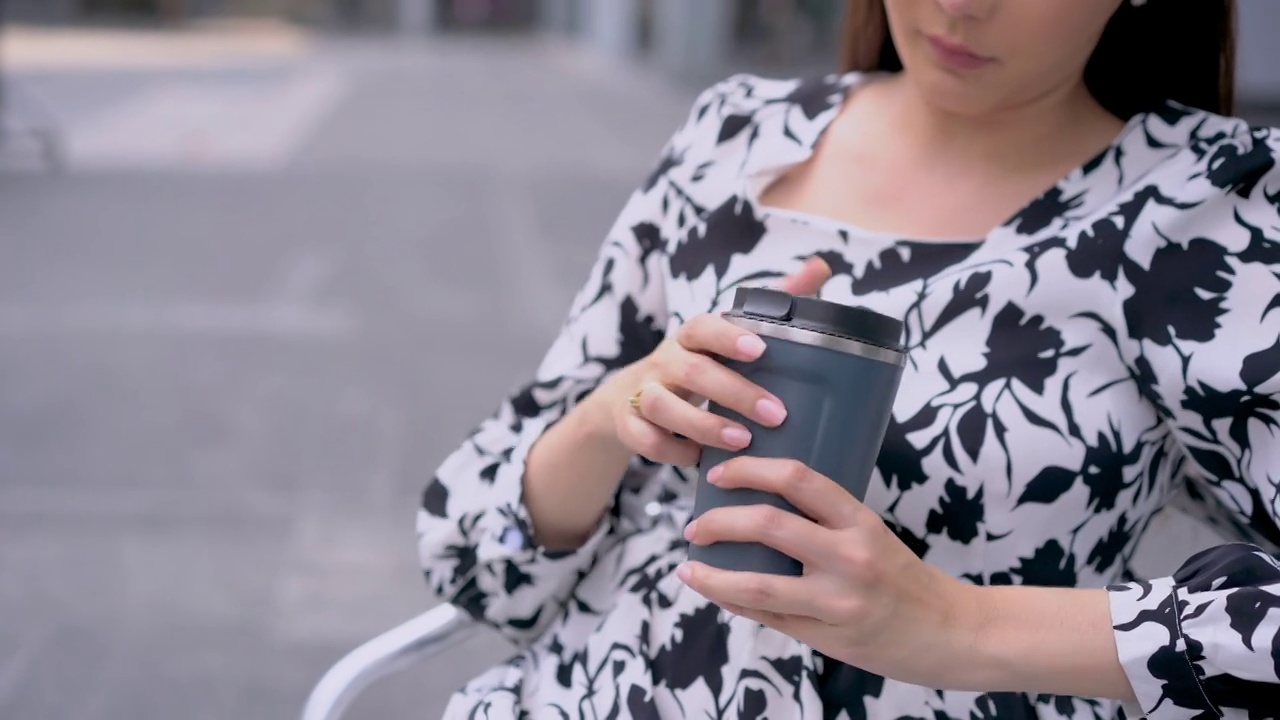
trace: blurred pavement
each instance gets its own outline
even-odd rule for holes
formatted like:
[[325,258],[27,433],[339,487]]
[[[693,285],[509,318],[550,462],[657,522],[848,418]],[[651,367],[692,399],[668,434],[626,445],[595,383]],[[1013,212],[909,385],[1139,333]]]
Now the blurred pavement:
[[[54,51],[66,36],[26,32],[7,48],[17,81],[14,110],[31,118],[44,106],[66,129],[71,169],[61,176],[40,171],[21,144],[0,150],[0,716],[20,720],[289,718],[323,670],[349,648],[431,606],[414,558],[413,513],[430,471],[535,363],[557,327],[610,222],[692,100],[692,92],[581,56],[572,48],[530,40],[317,40],[259,27],[174,43],[160,35],[105,33],[77,35],[77,56]],[[355,706],[352,717],[437,718],[449,692],[505,652],[489,638],[378,686]]]

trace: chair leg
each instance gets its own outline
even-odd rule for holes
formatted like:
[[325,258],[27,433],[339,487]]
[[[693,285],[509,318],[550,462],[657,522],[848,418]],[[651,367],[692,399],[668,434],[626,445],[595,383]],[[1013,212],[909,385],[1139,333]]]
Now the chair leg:
[[339,720],[352,701],[366,688],[379,679],[418,662],[432,658],[473,634],[480,626],[459,610],[449,605],[441,605],[365,643],[346,655],[330,668],[312,690],[302,714],[302,720]]

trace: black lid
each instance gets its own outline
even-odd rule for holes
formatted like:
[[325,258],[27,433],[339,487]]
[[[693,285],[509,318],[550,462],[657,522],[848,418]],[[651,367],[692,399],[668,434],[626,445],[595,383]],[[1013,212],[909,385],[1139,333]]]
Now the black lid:
[[864,308],[849,306],[808,297],[793,296],[785,292],[763,288],[737,288],[735,295],[734,305],[729,314],[839,336],[893,350],[902,350],[901,341],[903,325],[900,320]]

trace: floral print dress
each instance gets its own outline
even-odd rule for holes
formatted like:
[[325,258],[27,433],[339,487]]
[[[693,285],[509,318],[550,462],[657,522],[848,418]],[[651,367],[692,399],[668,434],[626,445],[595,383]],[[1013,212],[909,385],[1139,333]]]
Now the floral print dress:
[[[417,522],[419,555],[432,591],[515,641],[521,652],[459,690],[446,711],[449,718],[721,718],[921,720],[1152,718],[1280,718],[1280,563],[1268,551],[1280,538],[1280,176],[1274,132],[1173,104],[1132,118],[1110,147],[1060,181],[980,242],[937,244],[896,237],[760,205],[762,188],[806,158],[864,74],[784,81],[737,75],[704,92],[608,235],[593,269],[533,380],[507,398],[441,466],[425,490]],[[681,532],[692,507],[694,471],[634,460],[596,533],[576,552],[550,552],[535,545],[520,490],[526,455],[539,436],[612,372],[648,354],[664,337],[696,314],[727,309],[736,287],[769,283],[815,254],[836,270],[820,296],[903,318],[909,360],[867,502],[919,556],[969,583],[1108,588],[1119,655],[1142,707],[1121,708],[1115,701],[1022,694],[943,691],[897,682],[838,663],[771,629],[722,611],[680,583],[673,571],[687,553]],[[1137,581],[1128,561],[1154,514],[1179,497],[1240,540],[1191,557],[1173,577]]]

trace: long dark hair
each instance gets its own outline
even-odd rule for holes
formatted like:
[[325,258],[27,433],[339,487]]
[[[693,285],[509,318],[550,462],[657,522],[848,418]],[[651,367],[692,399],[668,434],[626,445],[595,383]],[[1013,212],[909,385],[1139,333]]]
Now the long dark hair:
[[[1234,113],[1236,43],[1235,34],[1235,0],[1155,0],[1136,7],[1126,0],[1109,22],[1084,72],[1086,86],[1104,108],[1125,121],[1137,113],[1153,110],[1170,100],[1190,107],[1225,115]],[[842,71],[899,71],[903,67],[890,34],[883,0],[847,0],[841,62]]]

